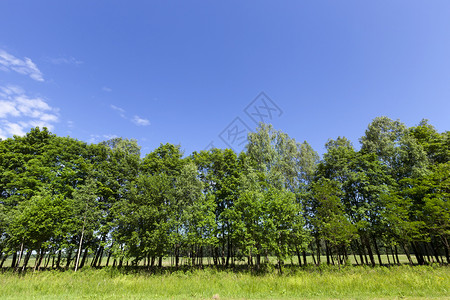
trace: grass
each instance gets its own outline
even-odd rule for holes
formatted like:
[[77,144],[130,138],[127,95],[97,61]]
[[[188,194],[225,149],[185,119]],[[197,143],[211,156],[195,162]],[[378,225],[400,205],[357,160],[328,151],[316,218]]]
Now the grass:
[[207,268],[203,270],[188,269],[171,273],[157,274],[126,268],[121,269],[111,268],[95,269],[85,268],[78,272],[43,271],[34,273],[30,271],[20,275],[8,271],[0,274],[0,299],[7,299],[296,299],[300,298],[313,299],[340,299],[344,298],[361,299],[388,298],[392,299],[407,298],[411,299],[432,298],[450,299],[450,267],[429,266],[365,267],[346,267],[340,271],[333,267],[324,266],[320,268],[312,267],[306,269],[286,268],[284,275],[279,275],[274,269],[258,276],[246,271],[220,271],[214,268]]

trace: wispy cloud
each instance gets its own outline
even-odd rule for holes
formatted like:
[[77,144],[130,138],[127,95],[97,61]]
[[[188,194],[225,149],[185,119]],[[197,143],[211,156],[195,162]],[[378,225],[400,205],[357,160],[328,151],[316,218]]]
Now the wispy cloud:
[[118,138],[118,136],[114,134],[105,134],[101,135],[95,134],[91,134],[88,140],[89,143],[98,143],[104,141],[110,140],[116,138]]
[[112,89],[108,87],[104,86],[103,88],[102,86],[102,90],[106,92],[112,92]]
[[110,107],[114,110],[118,112],[121,117],[126,119],[125,112],[125,110],[121,108],[114,105],[110,105]]
[[0,49],[0,70],[7,71],[14,71],[20,74],[26,75],[30,76],[34,80],[43,82],[44,80],[42,72],[40,71],[30,58],[25,57],[22,59],[16,57],[10,54],[5,51]]
[[118,112],[121,117],[125,119],[129,120],[133,123],[138,126],[147,126],[151,125],[150,121],[148,119],[142,118],[136,115],[132,118],[130,119],[126,116],[126,112],[124,109],[114,105],[110,105],[110,108]]
[[46,61],[56,65],[78,65],[83,64],[83,61],[81,61],[73,57],[59,57],[57,58],[47,58]]
[[139,116],[135,115],[132,120],[133,123],[139,126],[146,126],[150,125],[150,121],[147,119],[140,118]]
[[52,131],[54,123],[59,122],[59,116],[58,109],[52,107],[41,97],[31,97],[26,94],[24,90],[19,87],[10,85],[8,86],[0,86],[0,137],[2,139],[16,135],[24,135],[30,128],[38,126],[41,127],[46,127]]

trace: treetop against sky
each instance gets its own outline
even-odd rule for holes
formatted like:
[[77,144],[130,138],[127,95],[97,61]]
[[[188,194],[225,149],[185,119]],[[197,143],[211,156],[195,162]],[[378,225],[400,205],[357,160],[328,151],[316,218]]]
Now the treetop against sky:
[[57,134],[95,143],[115,137],[137,139],[145,155],[161,143],[181,144],[187,154],[195,150],[215,147],[242,150],[246,134],[255,130],[259,121],[273,124],[300,142],[306,140],[320,153],[325,152],[324,145],[328,139],[344,135],[354,142],[364,134],[364,128],[377,116],[385,115],[394,120],[398,119],[413,127],[423,118],[430,119],[440,132],[449,129],[450,90],[448,86],[450,75],[449,1],[334,2],[260,1],[215,3],[203,1],[177,2],[135,1],[131,2],[79,1],[71,3],[56,1],[20,1],[5,0],[0,3],[0,138],[23,135],[35,126],[46,127]]

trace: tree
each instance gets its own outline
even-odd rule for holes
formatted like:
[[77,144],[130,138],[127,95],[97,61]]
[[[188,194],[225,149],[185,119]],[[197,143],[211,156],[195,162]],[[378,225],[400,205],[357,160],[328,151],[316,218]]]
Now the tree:
[[[75,272],[79,268],[80,256],[84,240],[87,240],[93,237],[94,230],[98,228],[98,222],[100,218],[97,200],[97,188],[95,180],[93,178],[89,177],[86,182],[73,192],[73,210],[75,213],[75,232],[80,235],[76,260],[75,263]],[[85,251],[86,255],[88,250],[86,247]]]
[[314,216],[313,223],[318,235],[322,237],[335,251],[339,267],[340,267],[341,261],[340,255],[345,254],[341,251],[348,247],[353,239],[357,238],[357,229],[355,225],[350,222],[344,211],[340,197],[341,191],[338,187],[338,183],[328,179],[322,178],[313,184],[312,188],[314,200]]

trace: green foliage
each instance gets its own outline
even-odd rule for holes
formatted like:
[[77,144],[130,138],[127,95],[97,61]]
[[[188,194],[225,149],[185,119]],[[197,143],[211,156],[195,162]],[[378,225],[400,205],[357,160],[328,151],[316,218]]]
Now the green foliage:
[[105,257],[108,264],[122,266],[130,260],[133,265],[145,264],[149,269],[169,259],[179,269],[182,264],[203,265],[203,258],[210,257],[215,265],[237,265],[236,259],[248,258],[246,262],[260,271],[270,267],[263,265],[274,255],[281,273],[283,262],[294,255],[297,262],[321,264],[321,257],[325,255],[329,264],[348,262],[351,254],[357,263],[375,265],[375,254],[382,265],[381,255],[390,253],[394,263],[398,263],[398,249],[413,263],[410,252],[414,253],[418,264],[450,262],[449,247],[450,132],[440,133],[424,119],[418,126],[408,128],[400,122],[381,116],[372,121],[361,140],[361,150],[357,151],[345,137],[328,140],[322,160],[307,142],[298,143],[284,132],[276,130],[270,125],[262,124],[249,136],[246,151],[238,154],[229,149],[201,151],[184,158],[180,145],[162,144],[143,158],[136,140],[116,138],[97,144],[89,144],[67,137],[58,137],[45,129],[33,128],[24,136],[0,140],[0,264],[9,261],[16,271],[21,263],[24,270],[32,253],[39,253],[35,266],[46,265],[55,268],[71,267],[75,258],[80,268],[92,256],[91,266],[98,266]]

